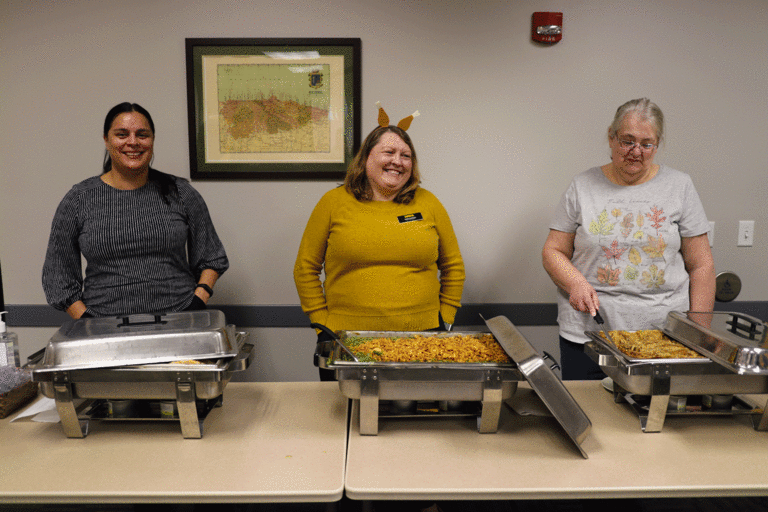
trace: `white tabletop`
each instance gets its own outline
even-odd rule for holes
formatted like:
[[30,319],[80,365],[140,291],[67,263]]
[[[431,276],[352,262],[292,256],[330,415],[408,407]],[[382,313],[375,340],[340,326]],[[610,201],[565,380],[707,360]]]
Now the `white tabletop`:
[[214,409],[205,420],[202,439],[183,439],[178,422],[92,422],[89,435],[83,439],[66,438],[60,424],[44,424],[27,421],[9,422],[17,413],[0,422],[0,503],[91,502],[332,502],[342,497],[347,433],[347,400],[340,395],[337,383],[304,382],[300,383],[230,383],[225,389],[223,407]]
[[554,418],[515,415],[504,406],[498,433],[478,434],[475,419],[380,419],[378,436],[359,436],[357,402],[353,406],[345,484],[348,497],[361,500],[414,499],[520,499],[751,496],[768,494],[768,432],[755,432],[747,416],[668,417],[661,433],[643,433],[637,416],[627,404],[614,404],[612,396],[596,382],[567,382],[568,388],[592,422],[592,429],[582,445],[590,458],[584,459]]

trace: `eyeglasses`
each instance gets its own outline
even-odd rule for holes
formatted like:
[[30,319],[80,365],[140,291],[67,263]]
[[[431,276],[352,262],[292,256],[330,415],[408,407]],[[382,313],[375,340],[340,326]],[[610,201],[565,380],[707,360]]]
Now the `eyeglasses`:
[[618,140],[620,148],[625,152],[628,153],[632,151],[638,146],[643,153],[648,153],[652,151],[659,146],[658,144],[648,143],[639,143],[635,141],[627,140]]

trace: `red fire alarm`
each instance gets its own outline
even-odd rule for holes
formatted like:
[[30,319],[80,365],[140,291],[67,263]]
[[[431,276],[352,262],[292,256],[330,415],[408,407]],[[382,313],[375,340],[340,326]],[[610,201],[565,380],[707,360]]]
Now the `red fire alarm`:
[[562,38],[562,28],[563,12],[535,12],[532,16],[532,39],[537,42],[548,44],[553,44],[559,42]]

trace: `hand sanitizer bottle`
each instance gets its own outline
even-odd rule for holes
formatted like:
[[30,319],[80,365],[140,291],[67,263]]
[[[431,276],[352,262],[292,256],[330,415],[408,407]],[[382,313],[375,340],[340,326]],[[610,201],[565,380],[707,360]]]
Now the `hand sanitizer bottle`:
[[20,367],[20,358],[19,353],[18,338],[16,334],[12,332],[7,332],[5,320],[2,316],[7,314],[6,310],[5,311],[0,312],[0,366],[13,366]]

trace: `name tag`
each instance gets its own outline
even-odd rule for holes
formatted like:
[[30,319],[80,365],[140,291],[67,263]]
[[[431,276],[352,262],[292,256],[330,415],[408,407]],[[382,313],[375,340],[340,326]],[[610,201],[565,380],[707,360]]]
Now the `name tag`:
[[414,221],[418,221],[423,220],[423,217],[421,213],[411,213],[413,214],[408,214],[400,216],[398,216],[398,219],[400,223],[404,223]]

